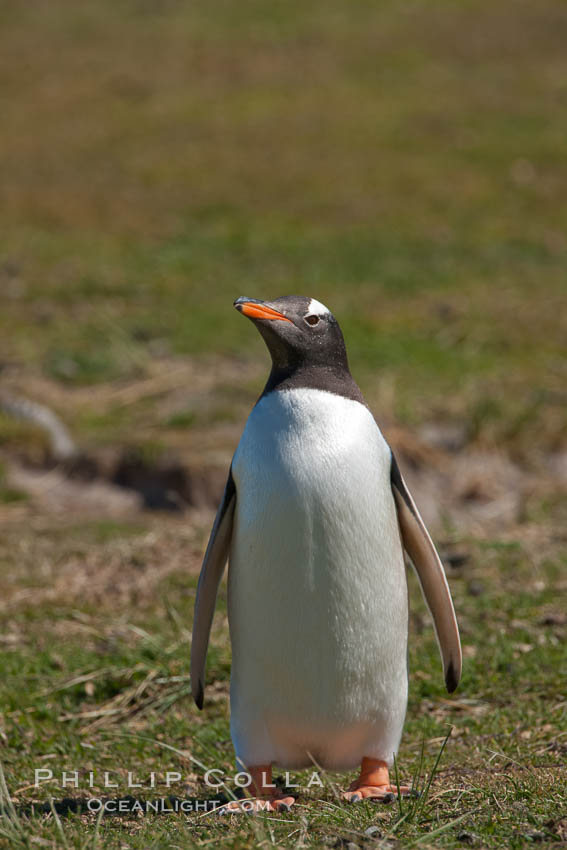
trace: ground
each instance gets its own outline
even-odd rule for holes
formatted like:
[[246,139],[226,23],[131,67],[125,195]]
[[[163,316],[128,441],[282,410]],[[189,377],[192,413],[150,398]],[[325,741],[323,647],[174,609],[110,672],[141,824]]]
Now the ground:
[[[0,400],[25,397],[52,409],[68,427],[79,456],[59,462],[43,429],[0,413],[0,683],[1,845],[8,847],[480,847],[559,846],[567,842],[566,761],[567,423],[565,349],[567,330],[566,8],[559,1],[324,3],[156,3],[140,0],[62,3],[11,4],[0,12],[3,122],[0,138]],[[461,627],[464,653],[463,681],[454,695],[446,695],[430,620],[411,573],[410,702],[398,766],[399,781],[413,779],[423,792],[418,800],[344,806],[338,793],[354,777],[328,774],[308,789],[309,771],[289,776],[304,788],[286,814],[220,818],[202,811],[106,817],[78,810],[87,797],[200,800],[214,796],[202,781],[205,767],[220,768],[233,790],[228,693],[230,659],[224,586],[213,629],[203,713],[190,701],[188,671],[191,620],[198,570],[230,456],[267,373],[268,358],[258,334],[230,305],[238,295],[266,298],[294,293],[314,296],[331,308],[343,326],[353,372],[394,448],[444,559]]]

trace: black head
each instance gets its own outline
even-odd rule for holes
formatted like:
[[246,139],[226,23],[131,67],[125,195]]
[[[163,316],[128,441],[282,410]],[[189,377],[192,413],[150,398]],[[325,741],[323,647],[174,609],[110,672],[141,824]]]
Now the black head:
[[242,296],[234,302],[235,308],[252,320],[264,339],[271,355],[273,366],[264,394],[275,389],[290,389],[294,387],[310,387],[322,389],[362,401],[362,396],[349,371],[346,349],[343,336],[337,320],[325,306],[315,299],[303,296],[284,296],[268,302]]

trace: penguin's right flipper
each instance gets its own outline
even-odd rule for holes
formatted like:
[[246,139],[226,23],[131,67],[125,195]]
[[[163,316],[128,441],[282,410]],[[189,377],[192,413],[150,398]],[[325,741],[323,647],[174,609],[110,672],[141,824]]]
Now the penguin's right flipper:
[[193,698],[199,709],[203,708],[206,657],[210,633],[218,589],[228,556],[232,534],[234,512],[236,501],[236,489],[230,469],[223,497],[219,506],[203,561],[198,583],[195,606],[192,636],[190,673]]
[[458,626],[450,592],[442,563],[429,534],[402,476],[392,452],[391,479],[392,491],[394,496],[403,545],[416,570],[426,602],[432,615],[443,663],[445,681],[448,692],[453,692],[459,683],[462,667],[462,656]]

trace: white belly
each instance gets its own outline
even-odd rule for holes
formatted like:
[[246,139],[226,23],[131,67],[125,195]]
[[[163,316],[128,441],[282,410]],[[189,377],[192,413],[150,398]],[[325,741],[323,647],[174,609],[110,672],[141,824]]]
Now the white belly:
[[232,463],[237,499],[229,569],[229,617],[233,655],[231,683],[231,728],[237,756],[247,766],[272,762],[296,768],[310,763],[312,757],[325,768],[353,767],[365,754],[391,762],[399,743],[407,699],[407,591],[403,556],[390,482],[390,452],[370,412],[362,404],[322,391],[308,390],[272,392],[253,409]]

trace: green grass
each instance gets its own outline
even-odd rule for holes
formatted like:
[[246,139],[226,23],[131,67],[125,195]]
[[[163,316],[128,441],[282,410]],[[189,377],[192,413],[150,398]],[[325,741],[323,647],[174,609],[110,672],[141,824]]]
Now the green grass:
[[[530,543],[454,539],[450,543],[471,556],[450,578],[461,625],[465,656],[463,681],[454,698],[445,695],[436,644],[415,580],[411,581],[410,698],[406,727],[397,765],[400,781],[412,779],[424,792],[420,798],[388,806],[365,803],[353,807],[342,804],[337,794],[351,777],[323,773],[324,787],[302,792],[294,808],[284,815],[223,818],[190,813],[102,818],[97,827],[101,846],[138,848],[170,846],[197,847],[208,839],[226,847],[253,847],[263,839],[273,846],[294,847],[300,834],[305,846],[379,846],[364,833],[374,825],[385,839],[399,839],[403,846],[461,847],[470,841],[484,847],[525,847],[533,840],[552,841],[557,838],[565,795],[565,704],[562,684],[565,665],[565,626],[560,599],[566,551],[541,552]],[[150,533],[129,524],[65,524],[30,547],[19,565],[18,587],[35,589],[5,613],[3,633],[8,636],[1,677],[3,764],[22,834],[11,846],[30,846],[31,836],[58,843],[59,825],[50,813],[29,815],[29,804],[101,796],[105,769],[118,787],[105,793],[113,799],[131,794],[146,801],[170,796],[203,800],[213,795],[203,783],[201,764],[234,776],[229,726],[228,683],[230,664],[224,588],[221,593],[210,653],[205,711],[200,714],[190,700],[188,682],[189,630],[195,589],[195,575],[181,568],[138,595],[127,575],[103,605],[97,603],[99,589],[94,578],[91,599],[62,593],[50,603],[41,598],[52,582],[36,566],[42,546],[57,544],[62,571],[82,553],[83,563],[120,555],[134,575],[143,574],[149,551],[162,550],[180,529],[180,522],[162,520]],[[61,813],[61,828],[70,847],[93,846],[96,815]],[[62,771],[81,770],[80,788],[61,788]],[[34,788],[35,769],[51,769],[55,778]],[[165,773],[179,771],[184,780],[167,788]],[[140,791],[127,788],[127,772],[144,785]],[[306,786],[310,771],[291,773],[294,780]],[[14,524],[6,546],[9,551],[20,528]],[[448,730],[453,729],[436,769],[435,765]],[[150,772],[156,772],[156,787],[149,788]],[[94,788],[88,787],[88,771],[94,771]]]
[[[0,142],[1,167],[0,244],[3,255],[0,354],[30,372],[73,387],[142,378],[163,354],[201,358],[209,352],[267,362],[262,343],[230,307],[240,293],[269,298],[292,292],[315,295],[335,311],[344,328],[353,367],[366,393],[389,415],[419,423],[451,405],[454,418],[477,417],[480,440],[514,442],[520,451],[537,436],[551,446],[566,432],[562,398],[567,207],[563,140],[567,132],[563,98],[565,10],[557,0],[488,2],[357,3],[240,3],[236,14],[229,4],[65,3],[25,4],[4,10],[2,32],[4,128]],[[477,415],[495,397],[517,426],[514,435]],[[120,440],[123,428],[103,415],[83,439]]]

